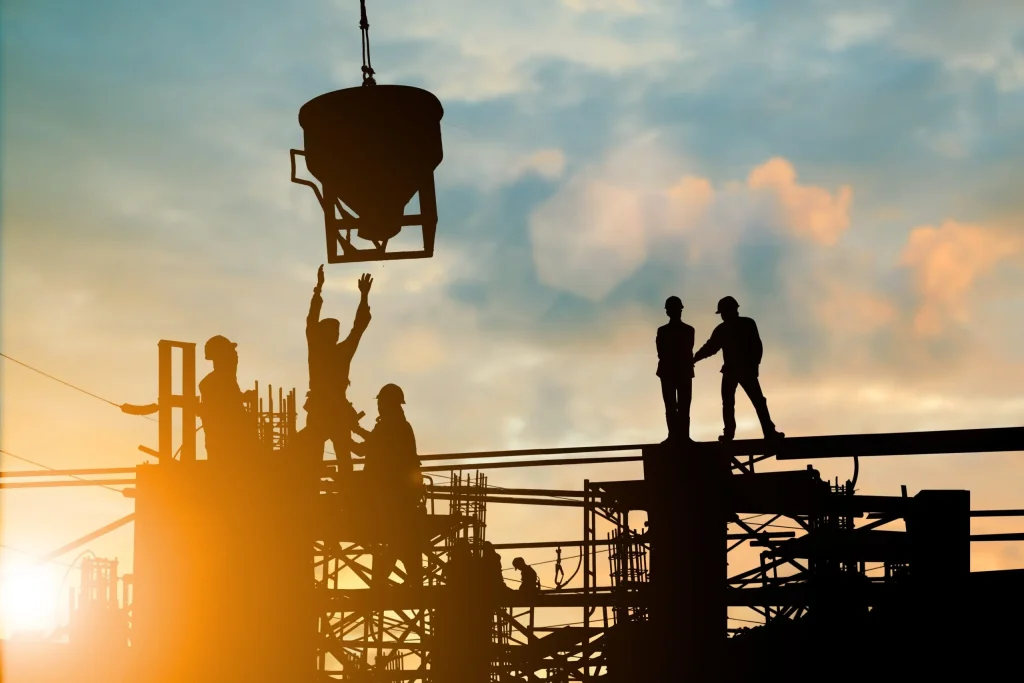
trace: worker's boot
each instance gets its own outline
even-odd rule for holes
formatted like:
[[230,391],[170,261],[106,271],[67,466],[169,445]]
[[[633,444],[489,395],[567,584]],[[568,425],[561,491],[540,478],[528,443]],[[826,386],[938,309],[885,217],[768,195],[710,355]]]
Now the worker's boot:
[[734,435],[726,433],[718,437],[719,442],[730,442],[734,440]]

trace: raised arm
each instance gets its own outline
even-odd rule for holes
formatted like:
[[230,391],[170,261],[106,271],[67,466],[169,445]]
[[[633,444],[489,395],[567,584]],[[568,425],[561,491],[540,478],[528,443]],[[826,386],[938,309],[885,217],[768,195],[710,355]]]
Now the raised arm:
[[307,316],[306,329],[307,339],[311,336],[319,322],[323,302],[321,294],[322,287],[324,283],[324,277],[323,264],[318,269],[318,277],[317,284],[314,290],[310,305],[310,308]]
[[720,327],[716,327],[708,341],[698,350],[694,356],[694,363],[717,354],[722,349]]
[[361,299],[356,311],[353,327],[345,342],[357,345],[363,334],[367,328],[371,319],[370,309],[368,302],[368,294],[372,285],[372,277],[368,274],[363,274],[359,280],[358,285],[361,295]]

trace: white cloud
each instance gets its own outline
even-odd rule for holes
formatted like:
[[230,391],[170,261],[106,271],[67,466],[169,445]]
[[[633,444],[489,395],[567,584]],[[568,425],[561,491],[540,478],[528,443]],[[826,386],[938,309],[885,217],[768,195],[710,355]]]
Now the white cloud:
[[617,285],[635,272],[651,255],[677,254],[681,263],[688,253],[691,260],[700,258],[707,262],[717,253],[724,259],[745,225],[768,224],[802,239],[823,245],[834,245],[848,226],[852,189],[845,185],[833,193],[825,188],[799,184],[791,163],[776,157],[753,169],[745,185],[728,184],[718,193],[708,179],[681,172],[686,164],[665,151],[656,137],[646,136],[611,152],[604,163],[585,169],[570,179],[557,194],[533,212],[529,221],[534,260],[540,279],[548,285],[599,302]]
[[845,12],[834,15],[828,18],[828,31],[826,37],[826,45],[831,50],[839,51],[877,39],[892,25],[892,17],[885,12],[870,12],[854,13]]

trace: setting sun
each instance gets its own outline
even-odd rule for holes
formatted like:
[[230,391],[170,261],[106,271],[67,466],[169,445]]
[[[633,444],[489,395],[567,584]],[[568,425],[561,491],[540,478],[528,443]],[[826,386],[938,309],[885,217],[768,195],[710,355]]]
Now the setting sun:
[[0,630],[5,634],[47,631],[55,628],[59,579],[50,568],[23,565],[6,569],[0,576]]

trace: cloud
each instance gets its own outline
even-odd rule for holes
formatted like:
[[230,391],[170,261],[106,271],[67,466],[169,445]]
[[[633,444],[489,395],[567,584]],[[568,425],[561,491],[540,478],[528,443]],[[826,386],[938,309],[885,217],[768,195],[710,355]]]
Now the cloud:
[[748,179],[748,186],[755,190],[767,189],[773,191],[785,215],[785,225],[796,234],[824,245],[833,245],[849,225],[849,210],[852,199],[852,189],[847,185],[841,186],[834,197],[827,189],[811,186],[801,186],[796,181],[796,173],[791,163],[781,158],[773,158],[752,171]]
[[839,51],[874,40],[886,31],[892,25],[892,17],[885,12],[868,12],[854,13],[842,12],[829,17],[827,22],[828,28],[826,44],[829,49]]
[[900,264],[912,270],[916,289],[920,302],[914,321],[915,330],[922,335],[937,335],[942,333],[949,322],[964,323],[970,320],[967,298],[975,282],[982,276],[992,271],[1001,261],[1020,254],[1023,245],[1019,236],[988,228],[946,220],[940,227],[920,226],[911,231]]
[[669,254],[688,257],[691,262],[733,248],[747,230],[777,230],[816,244],[831,247],[848,227],[852,190],[844,185],[834,194],[825,188],[798,184],[793,166],[783,158],[773,158],[752,170],[744,187],[732,182],[717,192],[709,179],[694,174],[680,174],[686,163],[663,150],[657,138],[648,136],[611,152],[603,163],[582,170],[530,215],[530,232],[535,266],[542,283],[599,302],[649,259]]

